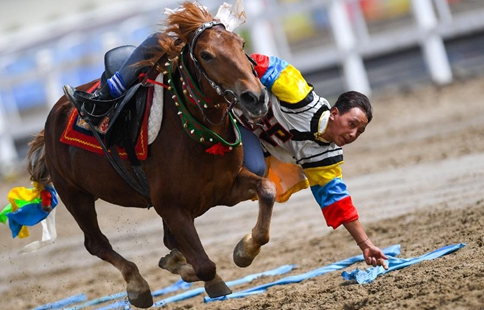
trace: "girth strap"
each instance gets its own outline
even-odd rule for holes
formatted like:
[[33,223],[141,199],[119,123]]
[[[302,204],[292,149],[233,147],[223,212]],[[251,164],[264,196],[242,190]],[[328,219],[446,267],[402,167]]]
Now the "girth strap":
[[126,150],[134,172],[136,176],[136,180],[132,177],[125,167],[123,162],[115,145],[110,148],[111,152],[109,152],[106,146],[97,132],[96,128],[87,119],[86,123],[87,122],[93,134],[113,167],[123,179],[125,181],[134,189],[139,193],[145,197],[150,198],[150,191],[147,179],[140,162],[136,156],[132,141],[128,138],[125,144],[125,150]]

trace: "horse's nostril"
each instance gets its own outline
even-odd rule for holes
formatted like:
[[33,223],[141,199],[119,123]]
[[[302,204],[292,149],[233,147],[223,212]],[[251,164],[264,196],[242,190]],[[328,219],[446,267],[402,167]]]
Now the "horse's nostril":
[[244,103],[249,105],[253,105],[257,104],[258,100],[257,96],[252,92],[250,91],[246,91],[248,92],[243,92],[241,95],[241,99]]
[[246,112],[250,115],[250,118],[254,119],[259,118],[266,114],[268,110],[268,94],[266,90],[260,93],[249,91],[245,91],[240,96],[240,104],[244,107]]
[[243,104],[249,105],[256,106],[260,104],[264,104],[267,102],[268,96],[268,92],[264,91],[259,94],[251,91],[246,91],[241,94],[240,98]]

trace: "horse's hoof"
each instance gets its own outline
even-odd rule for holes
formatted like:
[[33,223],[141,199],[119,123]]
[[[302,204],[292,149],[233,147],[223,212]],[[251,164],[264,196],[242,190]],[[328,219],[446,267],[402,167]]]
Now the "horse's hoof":
[[128,299],[131,304],[139,308],[150,308],[153,304],[153,298],[150,291],[146,292],[144,292],[140,294],[132,294],[128,293]]
[[150,308],[153,304],[153,298],[148,284],[145,280],[141,278],[136,281],[129,282],[127,286],[127,293],[129,302],[133,305],[140,308]]
[[215,279],[211,281],[205,282],[205,290],[208,295],[210,298],[214,298],[228,295],[232,293],[232,292],[223,280],[217,275]]
[[255,255],[252,256],[247,253],[245,246],[248,241],[249,236],[245,236],[236,246],[234,249],[233,256],[234,263],[239,267],[243,267],[242,268],[250,266],[254,259],[260,251],[260,247],[259,249],[255,251]]
[[158,266],[162,269],[169,270],[168,268],[169,264],[169,260],[168,255],[167,256],[161,257],[159,261]]
[[158,265],[161,268],[169,271],[173,273],[177,270],[174,270],[181,265],[182,265],[187,263],[185,258],[182,253],[178,250],[177,249],[173,249],[170,253],[160,259]]

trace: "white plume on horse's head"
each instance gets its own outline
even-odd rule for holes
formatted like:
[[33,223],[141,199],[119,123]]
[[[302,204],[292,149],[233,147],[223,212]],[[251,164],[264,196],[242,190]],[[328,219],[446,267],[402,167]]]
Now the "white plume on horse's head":
[[237,27],[245,23],[246,21],[246,16],[244,4],[243,0],[235,0],[233,4],[228,4],[224,2],[220,7],[214,19],[219,21],[223,23],[228,31],[233,31]]

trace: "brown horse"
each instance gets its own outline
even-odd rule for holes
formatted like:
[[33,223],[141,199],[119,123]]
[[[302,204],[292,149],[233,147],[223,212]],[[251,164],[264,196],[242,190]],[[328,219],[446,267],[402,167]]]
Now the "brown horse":
[[[58,142],[73,108],[64,95],[55,105],[47,118],[44,130],[38,134],[32,142],[28,156],[31,179],[44,184],[53,183],[61,199],[78,224],[85,236],[84,244],[88,252],[110,263],[120,271],[126,283],[129,302],[138,307],[150,307],[153,302],[149,285],[140,274],[136,265],[114,251],[107,238],[99,228],[94,202],[99,199],[121,206],[143,208],[152,205],[163,220],[164,232],[164,243],[172,252],[160,260],[160,267],[179,275],[186,281],[204,281],[207,294],[212,297],[227,295],[231,292],[216,272],[216,265],[209,258],[204,250],[194,225],[194,219],[213,207],[219,205],[233,206],[241,201],[257,198],[259,205],[259,215],[252,232],[244,236],[234,250],[234,262],[241,267],[248,266],[259,252],[261,246],[269,241],[269,227],[275,196],[275,187],[269,180],[257,176],[243,167],[243,149],[236,144],[227,149],[223,156],[207,153],[207,145],[202,137],[197,141],[184,130],[180,115],[187,116],[180,109],[180,103],[185,105],[191,116],[222,141],[237,141],[239,137],[232,118],[227,115],[227,110],[235,104],[253,119],[263,116],[268,110],[268,92],[254,73],[252,65],[243,49],[243,40],[237,35],[228,31],[204,9],[193,3],[184,3],[181,9],[166,19],[166,30],[158,35],[164,57],[159,66],[160,72],[164,72],[164,83],[170,86],[164,93],[163,121],[160,132],[149,148],[148,158],[141,163],[151,192],[149,198],[140,194],[127,184],[115,171],[106,157]],[[199,77],[192,83],[199,84],[190,86],[186,79],[191,77]],[[89,89],[91,83],[79,89]]]

